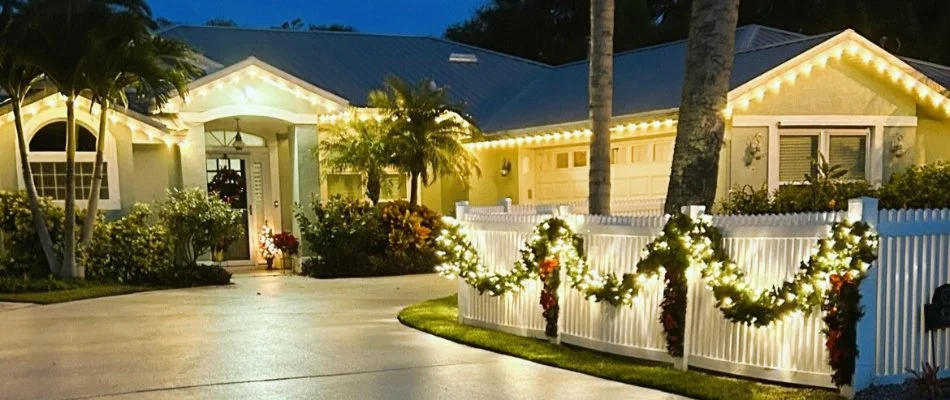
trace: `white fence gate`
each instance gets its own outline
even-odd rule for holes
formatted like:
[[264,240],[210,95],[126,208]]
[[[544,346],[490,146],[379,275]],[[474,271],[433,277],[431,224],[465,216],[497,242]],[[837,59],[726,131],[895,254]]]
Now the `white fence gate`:
[[[842,219],[865,220],[882,235],[878,261],[861,287],[866,314],[858,327],[860,352],[854,385],[859,390],[871,384],[892,383],[905,379],[905,368],[917,368],[935,352],[937,365],[950,365],[950,332],[937,333],[934,350],[923,328],[922,310],[935,288],[950,281],[950,210],[878,211],[875,199],[852,200],[848,212],[753,216],[713,216],[713,224],[722,230],[726,251],[744,271],[752,286],[764,288],[776,285],[793,276],[812,251],[818,239],[827,235],[831,224]],[[729,322],[716,307],[712,292],[697,278],[690,281],[685,363],[695,367],[774,381],[832,388],[820,312],[794,317],[774,326],[757,328]],[[635,272],[642,248],[663,230],[667,216],[596,217],[570,214],[569,207],[504,205],[488,209],[472,208],[460,202],[457,213],[484,263],[497,271],[510,269],[519,255],[518,250],[536,224],[556,214],[569,218],[584,238],[589,261],[594,269],[619,274]],[[587,301],[581,294],[562,283],[560,337],[563,342],[592,349],[644,359],[670,362],[659,318],[659,305],[662,298],[662,282],[638,294],[633,307],[618,307]],[[544,338],[544,324],[539,303],[541,282],[532,281],[519,293],[495,297],[480,294],[464,283],[459,283],[459,317],[461,322],[530,337]]]

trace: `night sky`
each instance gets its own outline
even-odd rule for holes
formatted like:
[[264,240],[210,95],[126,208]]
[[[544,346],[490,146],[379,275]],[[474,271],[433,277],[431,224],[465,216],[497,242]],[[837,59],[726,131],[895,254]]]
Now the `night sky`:
[[407,34],[440,36],[449,24],[467,19],[484,0],[263,0],[150,0],[155,17],[165,17],[176,22],[190,24],[201,24],[210,19],[218,17],[233,19],[242,26],[269,27],[294,18],[301,18],[305,24],[321,24],[340,23],[354,26],[361,32]]

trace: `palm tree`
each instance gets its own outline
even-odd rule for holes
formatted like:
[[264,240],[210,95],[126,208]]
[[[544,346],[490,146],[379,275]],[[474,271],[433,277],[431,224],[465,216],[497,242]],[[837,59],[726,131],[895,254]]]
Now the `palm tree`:
[[319,157],[328,168],[336,172],[349,171],[360,171],[366,184],[367,195],[373,204],[377,204],[379,200],[382,186],[382,176],[386,167],[392,165],[393,157],[393,151],[389,141],[389,136],[392,125],[390,121],[373,119],[362,120],[357,117],[348,121],[326,126],[324,133],[329,137],[320,143],[319,148],[313,150],[323,157]]
[[[191,78],[197,75],[199,69],[194,63],[194,54],[186,44],[180,41],[151,35],[141,26],[144,21],[138,18],[119,18],[122,23],[129,24],[126,31],[140,34],[135,39],[122,42],[117,46],[98,46],[96,50],[97,67],[87,73],[87,80],[92,92],[93,101],[99,105],[99,130],[93,174],[87,206],[87,212],[80,239],[80,246],[87,246],[92,240],[98,207],[99,193],[103,177],[103,160],[108,124],[108,112],[113,105],[118,104],[128,107],[126,91],[131,89],[139,100],[150,100],[159,105],[164,104],[171,96],[172,91],[183,97],[186,93],[187,85]],[[117,26],[118,21],[112,25]]]
[[23,127],[22,105],[32,88],[42,77],[41,71],[32,65],[31,54],[32,46],[30,46],[20,11],[22,0],[1,0],[0,5],[0,87],[10,98],[13,110],[22,174],[34,226],[49,267],[52,274],[58,274],[61,266],[60,256],[56,251],[46,221],[44,213],[40,206],[31,168],[28,158],[27,144]]
[[383,88],[370,92],[368,104],[391,115],[394,125],[390,137],[394,152],[394,165],[410,176],[410,204],[419,205],[419,184],[430,185],[439,176],[457,176],[465,186],[468,180],[473,173],[480,174],[476,161],[460,141],[460,137],[474,134],[476,130],[466,120],[461,106],[449,102],[444,88],[438,88],[431,79],[424,79],[413,85],[397,77],[390,77],[385,80]]
[[76,264],[76,243],[75,232],[76,218],[75,161],[77,138],[75,103],[78,96],[88,88],[87,73],[97,68],[96,47],[108,43],[116,44],[135,38],[123,29],[115,29],[112,23],[126,17],[151,21],[151,11],[145,0],[30,0],[23,8],[23,13],[30,27],[29,32],[33,41],[31,45],[36,47],[35,63],[43,72],[45,76],[66,98],[66,119],[67,129],[66,142],[65,195],[64,208],[65,214],[61,276],[65,278],[83,278],[83,272]]
[[723,142],[725,119],[723,112],[727,105],[727,97],[734,58],[734,39],[738,17],[739,0],[694,0],[693,4],[687,50],[684,82],[670,178],[665,208],[667,213],[677,213],[683,205],[704,205],[710,208],[715,200],[719,167],[719,157]]
[[590,145],[589,196],[589,213],[593,215],[610,215],[611,184],[610,143],[610,122],[612,115],[613,87],[613,46],[614,24],[614,0],[591,0],[591,36],[589,76],[589,105],[592,124],[592,139]]

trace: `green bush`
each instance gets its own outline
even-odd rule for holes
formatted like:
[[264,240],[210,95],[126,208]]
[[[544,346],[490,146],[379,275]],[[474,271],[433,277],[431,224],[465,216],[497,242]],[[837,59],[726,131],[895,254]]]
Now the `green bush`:
[[[23,278],[39,278],[48,276],[50,271],[33,223],[32,214],[27,197],[24,192],[0,191],[0,276],[11,276]],[[47,225],[57,251],[61,251],[62,236],[65,217],[63,209],[53,204],[49,198],[40,198],[40,208],[46,216]]]
[[324,203],[314,202],[313,209],[315,217],[311,219],[300,213],[296,216],[300,222],[302,237],[313,256],[303,264],[303,274],[323,278],[397,275],[432,272],[438,261],[434,247],[434,233],[442,230],[441,216],[425,207],[414,207],[403,201],[383,203],[375,207],[366,202],[335,197]]
[[126,216],[111,222],[101,222],[97,224],[94,239],[85,257],[87,279],[139,285],[144,284],[153,284],[160,280],[160,275],[170,268],[172,259],[172,251],[168,235],[163,225],[152,223],[152,213],[148,206],[143,204],[136,204]]
[[240,221],[241,213],[216,196],[197,189],[173,189],[168,192],[168,198],[159,205],[159,217],[171,240],[175,264],[195,264],[201,255],[208,253],[215,248],[222,248],[242,236],[243,226]]
[[0,293],[10,294],[17,293],[30,293],[67,290],[89,286],[89,282],[78,280],[64,280],[56,279],[50,276],[44,278],[26,279],[19,277],[9,277],[0,277]]
[[950,163],[944,162],[939,162],[932,164],[913,167],[905,171],[893,174],[890,179],[880,190],[880,207],[886,209],[894,209],[909,208],[913,209],[930,208],[950,208]]
[[161,286],[181,288],[182,287],[190,287],[216,285],[229,285],[232,274],[222,267],[218,265],[195,264],[178,264],[170,266],[163,271],[158,277],[154,284]]

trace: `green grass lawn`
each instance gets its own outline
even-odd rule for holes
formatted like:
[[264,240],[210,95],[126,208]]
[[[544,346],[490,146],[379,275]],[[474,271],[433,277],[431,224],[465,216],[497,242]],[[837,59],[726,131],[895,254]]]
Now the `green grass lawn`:
[[125,285],[109,283],[96,283],[90,282],[81,284],[71,285],[73,287],[61,288],[56,288],[52,290],[23,291],[16,293],[0,293],[0,302],[18,302],[44,304],[52,304],[87,299],[119,295],[145,291],[159,289],[155,287]]
[[674,369],[666,364],[652,363],[575,347],[552,344],[548,342],[470,326],[460,325],[457,321],[457,296],[452,296],[430,300],[407,307],[400,312],[399,320],[406,325],[460,343],[552,366],[607,379],[660,390],[698,399],[740,400],[745,399],[840,399],[836,392],[829,390],[781,386],[742,379],[731,378],[693,370],[684,372]]

